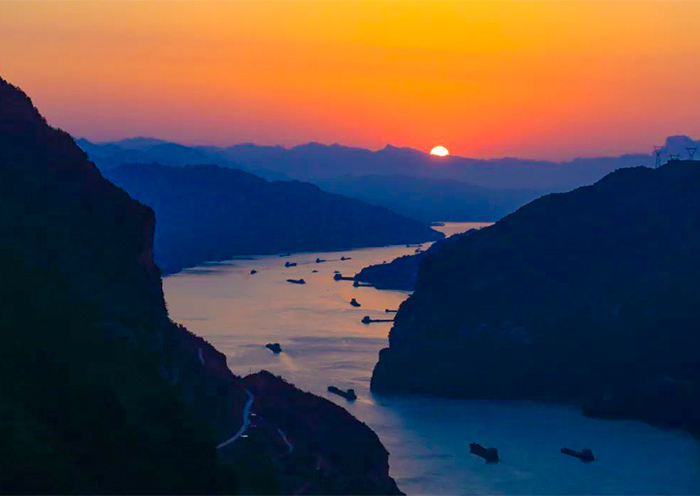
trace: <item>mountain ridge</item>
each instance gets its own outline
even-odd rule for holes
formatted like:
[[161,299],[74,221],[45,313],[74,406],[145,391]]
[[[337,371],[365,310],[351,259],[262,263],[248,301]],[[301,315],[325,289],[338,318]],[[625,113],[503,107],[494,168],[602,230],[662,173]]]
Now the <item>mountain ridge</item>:
[[443,245],[421,261],[414,293],[401,306],[390,334],[390,346],[382,351],[372,377],[372,391],[387,393],[417,393],[472,398],[552,399],[579,402],[588,415],[634,418],[700,433],[700,375],[699,336],[694,330],[696,301],[700,296],[695,280],[700,274],[700,267],[694,254],[700,247],[700,201],[700,162],[674,161],[656,170],[643,167],[620,169],[594,184],[567,193],[551,194],[532,202],[493,225]]

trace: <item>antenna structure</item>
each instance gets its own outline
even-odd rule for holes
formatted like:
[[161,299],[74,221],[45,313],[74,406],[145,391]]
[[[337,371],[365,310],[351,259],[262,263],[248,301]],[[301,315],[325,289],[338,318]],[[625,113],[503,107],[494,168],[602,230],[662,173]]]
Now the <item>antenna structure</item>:
[[697,145],[693,147],[688,147],[686,148],[690,160],[694,160],[694,157],[698,149]]
[[654,146],[655,163],[655,167],[657,168],[661,166],[661,155],[665,152],[665,148],[662,146]]

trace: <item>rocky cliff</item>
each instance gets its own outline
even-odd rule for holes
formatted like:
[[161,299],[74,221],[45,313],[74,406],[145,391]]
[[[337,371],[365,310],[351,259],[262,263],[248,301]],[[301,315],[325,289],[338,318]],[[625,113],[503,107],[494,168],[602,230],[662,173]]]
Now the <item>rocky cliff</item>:
[[471,398],[543,398],[581,401],[587,414],[638,418],[662,424],[700,431],[700,335],[697,331],[700,263],[700,162],[674,161],[656,170],[640,167],[615,171],[595,184],[563,194],[548,195],[529,204],[490,227],[445,245],[422,260],[415,292],[401,307],[390,335],[390,347],[382,351],[371,381],[374,392],[426,393]]
[[[7,493],[285,493],[298,488],[287,485],[286,469],[264,440],[272,436],[270,429],[260,431],[261,442],[225,450],[216,448],[243,426],[249,394],[243,381],[228,370],[225,357],[204,341],[169,320],[161,287],[160,272],[153,260],[154,212],[131,198],[104,178],[67,134],[48,125],[23,92],[0,78],[0,312],[0,337],[0,465],[0,488]],[[340,470],[337,481],[354,480],[369,492],[398,492],[386,469],[385,451],[377,439],[364,447],[380,458],[376,471]],[[307,476],[308,491],[318,490],[321,474],[311,469],[311,455],[298,461]],[[363,425],[353,418],[331,413],[341,429],[363,429]],[[281,420],[310,414],[301,408],[281,412]],[[275,399],[260,393],[259,402],[275,403]],[[374,485],[377,470],[384,478]],[[300,429],[298,436],[315,434]]]

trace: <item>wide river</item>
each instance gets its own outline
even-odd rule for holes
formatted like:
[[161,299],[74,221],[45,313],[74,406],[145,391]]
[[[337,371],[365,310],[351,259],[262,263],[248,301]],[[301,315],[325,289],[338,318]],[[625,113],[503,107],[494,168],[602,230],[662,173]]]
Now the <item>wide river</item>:
[[[241,376],[264,368],[285,378],[299,387],[338,403],[374,430],[390,453],[390,471],[401,489],[408,494],[697,494],[700,490],[700,443],[684,432],[659,429],[640,422],[599,420],[583,417],[575,406],[523,401],[486,401],[452,400],[429,397],[385,397],[369,392],[370,377],[380,349],[386,346],[390,323],[361,324],[361,317],[386,318],[385,308],[396,309],[409,293],[353,287],[350,281],[335,282],[333,276],[336,270],[351,276],[364,267],[414,252],[415,247],[395,246],[345,251],[341,253],[303,253],[284,258],[269,256],[204,265],[165,278],[163,286],[171,317],[203,337],[227,355],[230,369]],[[498,448],[503,461],[491,465],[467,452],[470,441]],[[560,454],[561,447],[592,448],[597,461],[587,464]],[[326,391],[328,385],[355,389],[359,398],[354,404]],[[449,223],[437,229],[450,234],[485,225],[472,223]],[[275,356],[263,346],[269,342],[280,342],[284,351]],[[304,278],[308,284],[297,285],[286,282],[288,278]],[[353,296],[362,304],[360,309],[348,305]],[[299,263],[296,267],[284,268],[287,261]],[[314,263],[317,258],[326,259],[325,263]]]

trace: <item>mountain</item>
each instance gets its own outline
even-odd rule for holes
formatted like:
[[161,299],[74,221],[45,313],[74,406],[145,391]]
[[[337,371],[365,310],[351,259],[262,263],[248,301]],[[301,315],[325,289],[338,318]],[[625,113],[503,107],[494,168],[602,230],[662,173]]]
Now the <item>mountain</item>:
[[401,306],[390,334],[390,347],[382,351],[371,380],[374,392],[423,393],[469,398],[540,398],[580,402],[589,415],[635,418],[700,433],[700,335],[697,331],[700,263],[700,162],[673,161],[658,169],[631,168],[615,171],[593,185],[562,194],[551,194],[528,204],[497,223],[443,245],[421,261],[415,292]]
[[522,189],[495,189],[485,188],[450,180],[412,177],[395,175],[370,175],[357,177],[348,176],[315,181],[323,190],[356,198],[371,204],[384,206],[403,215],[427,222],[438,221],[487,221],[500,219],[530,201],[543,195],[545,191]]
[[428,249],[412,255],[407,255],[399,257],[388,263],[377,264],[365,267],[358,273],[354,276],[354,280],[371,284],[378,289],[385,289],[411,291],[415,289],[415,285],[417,280],[421,261],[427,256],[437,251],[446,243],[451,243],[466,235],[476,231],[474,228],[464,233],[456,234],[445,239],[437,241],[431,245]]
[[[608,173],[620,168],[654,164],[654,158],[647,154],[625,155],[617,157],[582,158],[560,163],[512,158],[483,160],[454,156],[439,158],[414,149],[389,146],[377,151],[337,145],[310,143],[290,148],[244,144],[227,147],[187,147],[145,138],[98,144],[79,139],[80,145],[103,171],[125,164],[158,162],[163,165],[181,166],[190,164],[207,163],[248,171],[269,180],[289,179],[312,182],[325,190],[357,198],[421,220],[494,221],[512,212],[529,201],[545,193],[565,191],[595,182]],[[683,138],[684,145],[675,147],[684,158],[687,154],[684,147],[693,140],[687,137],[668,138],[677,144]]]
[[[257,375],[243,379],[228,371],[225,357],[203,340],[168,319],[159,271],[153,260],[154,213],[105,179],[66,132],[51,128],[23,92],[0,78],[0,339],[0,487],[4,493],[90,493],[94,494],[313,493],[399,493],[388,473],[387,452],[370,429],[328,401],[304,393],[276,377],[264,375],[267,388],[258,387]],[[247,425],[250,400],[266,408],[248,428],[249,438],[221,445]],[[293,428],[297,449],[288,454],[278,430],[283,426]],[[284,411],[266,413],[278,393],[283,391]],[[367,464],[357,463],[358,453],[365,453]],[[307,421],[323,411],[315,426]]]
[[331,251],[360,247],[421,242],[441,239],[443,235],[419,222],[396,214],[385,208],[372,206],[358,200],[324,192],[312,184],[297,182],[268,181],[239,170],[209,166],[170,167],[154,164],[130,164],[104,172],[107,177],[138,200],[154,208],[158,222],[156,233],[156,260],[163,269],[169,272],[208,261],[229,259],[235,255],[268,254],[296,251]]

